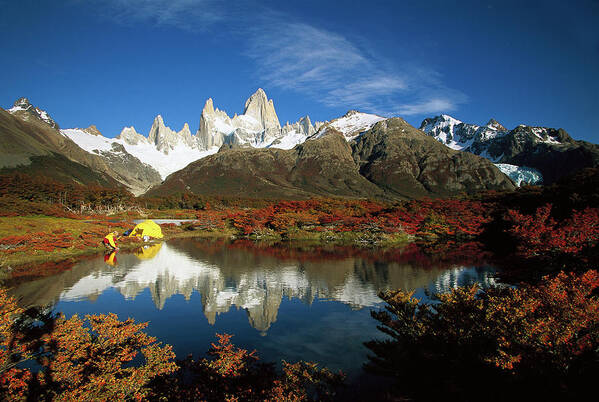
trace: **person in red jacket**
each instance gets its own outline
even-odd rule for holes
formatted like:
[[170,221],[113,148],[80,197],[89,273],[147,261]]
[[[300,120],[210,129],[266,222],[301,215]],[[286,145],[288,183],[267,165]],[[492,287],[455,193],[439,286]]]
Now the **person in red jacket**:
[[113,250],[118,250],[118,247],[116,243],[116,239],[118,235],[118,232],[114,231],[106,235],[103,240],[103,245],[107,248]]

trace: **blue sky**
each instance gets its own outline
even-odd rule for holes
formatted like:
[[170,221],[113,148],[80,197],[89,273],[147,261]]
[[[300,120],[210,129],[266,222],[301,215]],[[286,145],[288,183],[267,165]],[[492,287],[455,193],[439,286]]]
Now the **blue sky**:
[[196,130],[205,100],[212,96],[215,106],[231,114],[242,113],[245,100],[260,86],[273,99],[281,124],[309,114],[313,120],[330,120],[352,109],[389,116],[401,116],[417,127],[423,118],[445,113],[467,122],[483,124],[492,116],[510,129],[521,123],[565,128],[573,137],[599,143],[599,0],[560,2],[550,1],[312,1],[120,0],[12,1],[0,0],[0,95],[0,106],[8,108],[17,97],[25,96],[52,115],[63,128],[84,127],[94,123],[108,137],[116,136],[124,126],[134,125],[138,131],[147,134],[154,117],[161,113],[169,127],[179,130],[186,121]]

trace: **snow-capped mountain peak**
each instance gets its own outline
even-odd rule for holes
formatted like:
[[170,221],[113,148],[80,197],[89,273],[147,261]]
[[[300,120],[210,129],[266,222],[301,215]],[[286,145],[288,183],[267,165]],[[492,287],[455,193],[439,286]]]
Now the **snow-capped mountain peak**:
[[62,130],[63,134],[71,139],[88,152],[112,152],[113,143],[122,145],[127,152],[156,169],[163,179],[171,173],[181,169],[192,162],[214,153],[224,144],[258,147],[268,147],[289,149],[302,142],[316,131],[308,116],[302,118],[297,122],[281,128],[274,106],[274,102],[268,99],[264,90],[259,89],[245,102],[244,113],[231,118],[227,113],[214,107],[213,98],[207,99],[202,110],[199,128],[194,135],[186,122],[178,133],[167,125],[162,115],[157,115],[147,136],[138,133],[134,127],[125,127],[117,137],[113,139],[95,135],[80,129]]
[[267,130],[275,128],[280,130],[280,123],[276,114],[273,101],[268,99],[263,89],[260,88],[246,101],[243,115],[252,117],[261,124],[262,128]]
[[315,131],[309,120],[300,120],[300,122],[281,127],[274,106],[274,102],[268,98],[263,89],[259,89],[247,99],[244,105],[244,113],[240,115],[235,114],[232,118],[225,112],[214,107],[212,98],[207,100],[202,111],[199,128],[196,134],[198,144],[204,148],[213,146],[219,147],[224,144],[257,147],[258,148],[269,147],[289,149],[302,142]]
[[19,110],[27,110],[33,107],[27,98],[23,97],[16,100],[12,108],[8,109],[8,112],[13,113]]
[[274,102],[268,98],[264,90],[260,88],[244,102],[244,113],[231,117],[225,111],[217,109],[212,98],[206,100],[202,109],[198,131],[193,135],[187,123],[178,133],[167,125],[162,115],[157,115],[147,136],[138,133],[134,127],[125,127],[117,137],[113,139],[91,134],[82,130],[64,130],[63,133],[89,152],[112,152],[114,143],[123,147],[125,151],[158,171],[162,179],[192,162],[217,152],[223,145],[262,148],[271,148],[290,149],[312,137],[325,135],[328,128],[341,132],[349,142],[386,117],[351,110],[342,117],[328,122],[317,122],[313,124],[309,116],[301,117],[296,123],[288,123],[281,127],[274,106]]
[[7,110],[10,114],[17,114],[25,120],[29,120],[29,118],[36,118],[46,123],[55,129],[59,129],[58,125],[50,116],[47,112],[32,105],[28,99],[23,97],[15,101],[13,107]]
[[355,110],[350,110],[343,116],[323,125],[314,136],[314,138],[319,138],[323,136],[328,132],[328,128],[331,128],[342,133],[348,142],[349,141],[354,140],[362,133],[373,127],[377,122],[386,120],[386,118],[373,114],[362,113]]
[[[169,145],[168,141],[158,143],[168,147],[167,154],[158,148],[156,144],[137,132],[133,127],[125,127],[117,138],[108,138],[101,135],[95,135],[81,129],[64,129],[60,132],[72,140],[83,149],[91,153],[102,155],[121,153],[117,149],[123,149],[129,154],[155,169],[160,175],[163,180],[170,174],[185,167],[190,163],[217,151],[217,148],[206,151],[201,151],[196,147],[191,147],[183,142],[174,142]],[[157,138],[163,138],[158,133]],[[176,137],[179,133],[173,132]]]
[[455,127],[463,123],[462,122],[446,114],[442,114],[442,115],[431,118],[424,119],[419,129],[429,134],[433,131],[440,141],[446,143],[448,139],[446,135],[444,137],[441,133],[449,134],[453,133]]
[[99,131],[95,125],[90,125],[90,126],[82,130],[89,134],[96,136],[102,136],[101,132]]
[[133,126],[128,127],[124,127],[120,134],[115,138],[118,140],[122,140],[131,145],[136,145],[140,143],[148,143],[148,139],[142,135],[138,133]]
[[464,123],[446,114],[432,118],[427,118],[421,124],[420,129],[429,135],[453,149],[470,152],[488,159],[495,163],[497,167],[517,184],[535,184],[543,181],[543,176],[538,170],[529,167],[515,165],[512,158],[518,151],[514,149],[514,144],[521,144],[516,147],[521,147],[528,143],[530,147],[534,147],[536,143],[559,144],[557,138],[548,133],[549,129],[521,125],[510,131],[494,119],[490,119],[484,127],[473,124]]

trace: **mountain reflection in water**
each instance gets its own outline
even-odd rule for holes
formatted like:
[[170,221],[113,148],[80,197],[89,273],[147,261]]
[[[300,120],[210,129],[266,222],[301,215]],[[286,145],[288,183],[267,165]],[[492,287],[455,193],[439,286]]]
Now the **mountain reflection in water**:
[[157,309],[162,310],[173,295],[180,294],[188,301],[194,292],[200,293],[203,313],[210,324],[214,324],[219,314],[228,312],[233,306],[246,310],[251,326],[264,334],[276,320],[283,298],[296,299],[309,305],[318,299],[337,301],[358,309],[375,306],[380,303],[377,293],[381,290],[402,288],[407,290],[422,289],[439,292],[458,286],[478,282],[484,287],[494,284],[494,269],[485,266],[477,268],[450,264],[431,265],[420,262],[403,261],[401,252],[385,257],[379,253],[347,248],[315,249],[291,248],[287,246],[259,247],[246,242],[234,243],[193,239],[178,239],[145,247],[134,253],[119,253],[114,266],[107,265],[102,257],[81,261],[71,269],[58,275],[23,283],[15,287],[12,292],[24,306],[54,304],[60,301],[93,301],[109,289],[116,289],[125,299],[133,300],[147,288]]

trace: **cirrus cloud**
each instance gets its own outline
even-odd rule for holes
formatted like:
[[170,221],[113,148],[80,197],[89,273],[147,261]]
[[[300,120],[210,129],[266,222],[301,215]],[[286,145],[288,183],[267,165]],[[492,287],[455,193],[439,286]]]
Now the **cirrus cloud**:
[[[420,115],[452,111],[468,99],[463,93],[446,87],[439,72],[422,65],[408,64],[396,67],[385,55],[375,55],[371,48],[360,47],[342,34],[301,22],[293,22],[290,16],[264,7],[252,1],[232,3],[216,0],[108,0],[110,11],[109,17],[120,23],[127,23],[132,20],[149,22],[164,26],[199,32],[208,30],[218,23],[221,30],[224,26],[242,39],[240,50],[254,62],[257,85],[283,89],[306,95],[329,107],[353,109],[384,115]],[[401,51],[399,46],[393,52]]]

